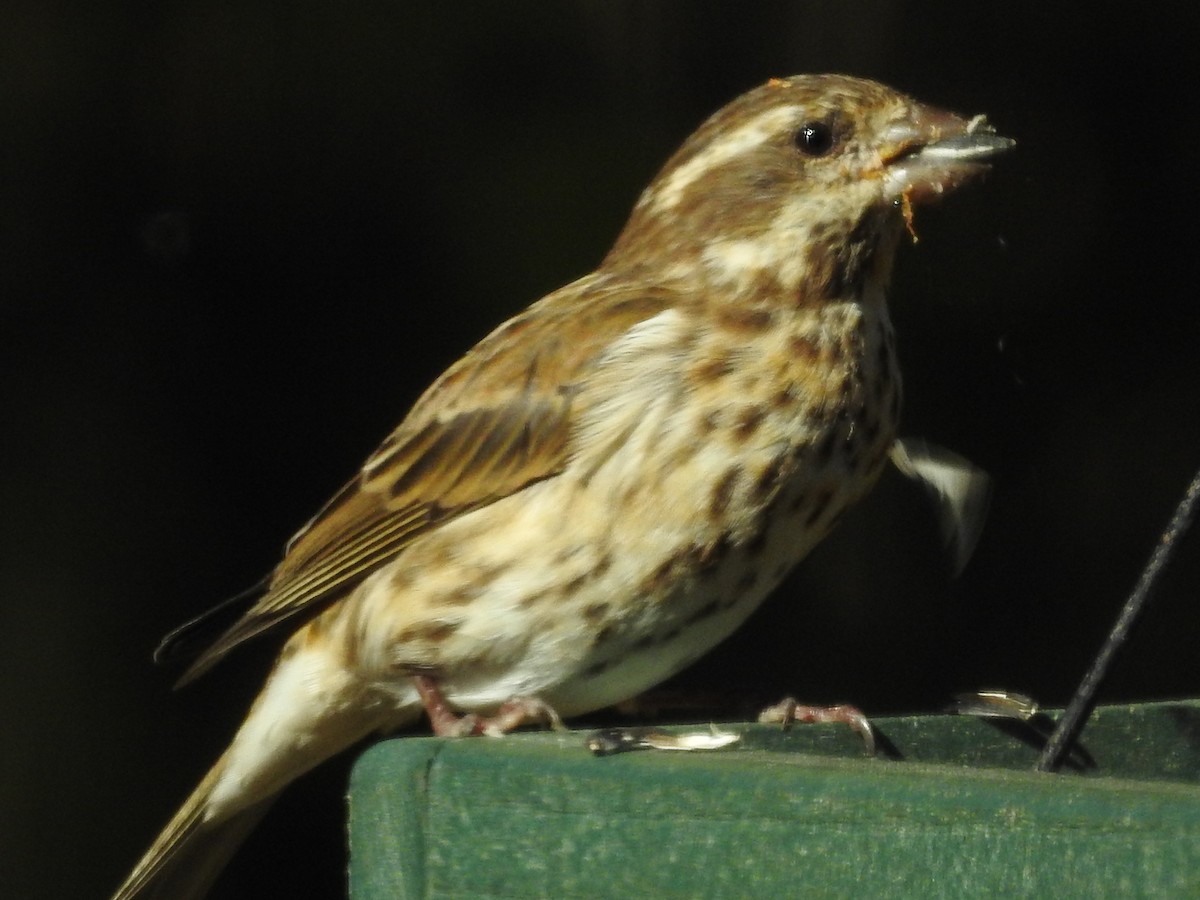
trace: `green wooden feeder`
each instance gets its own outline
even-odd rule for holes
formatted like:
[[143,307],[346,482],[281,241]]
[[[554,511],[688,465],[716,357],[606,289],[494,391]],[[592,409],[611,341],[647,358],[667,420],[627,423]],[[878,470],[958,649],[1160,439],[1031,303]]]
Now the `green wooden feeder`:
[[1022,725],[956,716],[876,719],[886,755],[866,759],[860,737],[843,726],[722,725],[742,738],[728,748],[712,752],[647,751],[597,758],[585,748],[585,733],[521,733],[498,740],[395,739],[371,746],[355,765],[350,792],[351,897],[357,900],[424,898],[621,898],[1102,896],[1200,897],[1200,701],[1097,708],[1082,738],[1089,764],[1060,776],[1035,773],[1037,750],[1020,736]]

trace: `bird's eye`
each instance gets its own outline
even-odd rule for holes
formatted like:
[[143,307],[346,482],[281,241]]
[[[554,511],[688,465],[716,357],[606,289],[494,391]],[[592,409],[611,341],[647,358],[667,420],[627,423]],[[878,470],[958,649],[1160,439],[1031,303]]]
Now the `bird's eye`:
[[797,147],[805,154],[811,156],[822,156],[829,152],[833,146],[834,140],[832,128],[827,123],[820,121],[813,121],[804,124],[795,132],[794,140]]

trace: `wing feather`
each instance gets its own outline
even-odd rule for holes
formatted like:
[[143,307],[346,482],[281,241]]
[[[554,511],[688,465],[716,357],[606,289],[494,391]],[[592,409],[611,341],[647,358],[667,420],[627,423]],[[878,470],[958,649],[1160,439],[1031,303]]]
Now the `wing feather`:
[[354,478],[291,540],[264,596],[195,660],[179,683],[197,678],[237,645],[303,613],[312,613],[340,597],[433,528],[559,473],[567,462],[574,421],[573,386],[606,347],[639,322],[663,310],[674,299],[670,292],[611,286],[603,275],[592,275],[548,297],[493,332],[449,370],[420,399],[404,422],[388,437]]

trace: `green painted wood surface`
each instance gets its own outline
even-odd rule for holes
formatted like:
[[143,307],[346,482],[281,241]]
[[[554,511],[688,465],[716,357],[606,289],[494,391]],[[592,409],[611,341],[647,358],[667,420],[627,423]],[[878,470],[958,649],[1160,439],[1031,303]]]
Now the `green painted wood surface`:
[[512,735],[502,740],[396,739],[374,745],[356,763],[350,793],[351,895],[354,900],[437,898],[957,897],[1059,895],[1065,897],[1200,897],[1200,702],[1101,708],[1083,736],[1095,766],[1088,774],[1042,775],[1032,772],[1037,750],[980,720],[943,716],[876,720],[894,759],[865,759],[859,739],[843,727],[802,726],[785,733],[765,725],[724,725],[744,738],[732,748],[711,753],[639,752],[597,759],[583,748],[584,733]]

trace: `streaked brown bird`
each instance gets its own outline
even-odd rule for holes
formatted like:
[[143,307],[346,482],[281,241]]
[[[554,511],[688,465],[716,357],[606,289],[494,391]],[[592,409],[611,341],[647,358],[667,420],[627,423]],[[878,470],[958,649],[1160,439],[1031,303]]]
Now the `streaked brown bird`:
[[938,196],[986,168],[985,159],[1012,146],[978,116],[966,119],[923,105],[878,83],[836,75],[774,79],[719,110],[689,138],[640,197],[623,232],[596,271],[545,297],[486,336],[432,385],[361,470],[290,543],[263,596],[193,664],[184,681],[201,674],[242,642],[278,626],[295,630],[234,740],[117,892],[117,898],[199,898],[280,790],[311,767],[370,733],[397,727],[427,713],[438,734],[500,733],[528,717],[582,714],[634,696],[690,664],[737,628],[879,476],[895,440],[902,395],[884,291],[912,206]]

